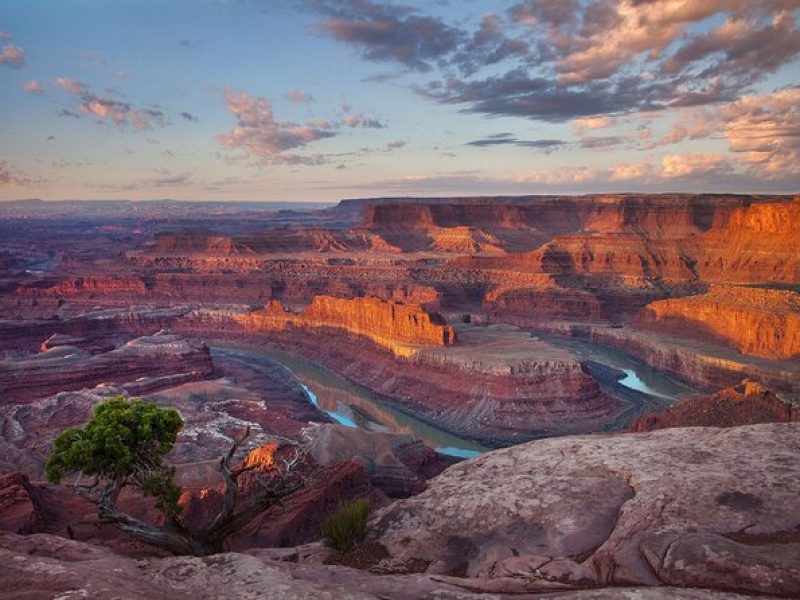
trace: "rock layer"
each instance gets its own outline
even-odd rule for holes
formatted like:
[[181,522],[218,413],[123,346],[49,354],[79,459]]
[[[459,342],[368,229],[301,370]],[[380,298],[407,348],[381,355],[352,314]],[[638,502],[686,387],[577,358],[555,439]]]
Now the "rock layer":
[[206,378],[214,371],[208,348],[201,344],[188,341],[176,335],[161,333],[156,335],[137,338],[109,352],[93,355],[74,346],[60,346],[48,349],[36,355],[0,361],[0,393],[4,404],[32,400],[57,392],[92,386],[101,382],[124,382],[138,380],[141,388],[147,387],[141,379],[150,379],[155,387],[164,387],[163,378],[171,384]]

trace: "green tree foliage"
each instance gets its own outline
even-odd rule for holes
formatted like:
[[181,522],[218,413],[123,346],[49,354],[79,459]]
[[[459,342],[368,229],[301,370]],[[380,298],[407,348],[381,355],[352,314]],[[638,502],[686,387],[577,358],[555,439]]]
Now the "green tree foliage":
[[[164,409],[147,402],[116,397],[100,403],[96,408],[90,421],[83,427],[71,427],[61,432],[54,440],[52,451],[46,463],[46,475],[51,482],[58,483],[72,472],[95,478],[93,484],[76,486],[81,493],[98,493],[97,503],[100,522],[113,524],[134,538],[177,554],[208,555],[223,551],[226,538],[248,524],[254,518],[269,508],[281,504],[281,499],[304,486],[303,466],[306,453],[299,445],[287,448],[280,463],[260,471],[257,463],[235,466],[234,461],[237,451],[250,433],[249,427],[220,459],[219,467],[225,486],[222,504],[218,512],[208,523],[197,529],[190,528],[179,518],[181,489],[174,483],[175,469],[163,461],[175,444],[183,423],[180,414],[173,409]],[[125,514],[115,503],[124,487],[133,488],[145,496],[155,498],[157,507],[166,517],[160,526]],[[246,473],[251,473],[248,497],[240,498],[239,479]]]
[[322,526],[322,534],[324,542],[327,546],[341,553],[348,552],[365,538],[368,531],[367,519],[372,506],[368,500],[361,498],[348,503],[340,504],[337,508],[325,521]]
[[80,473],[102,480],[119,480],[136,487],[146,496],[155,498],[159,509],[169,517],[179,513],[178,501],[181,491],[173,481],[174,469],[164,464],[163,459],[173,447],[184,422],[177,410],[160,408],[151,403],[117,397],[105,401],[96,406],[92,419],[83,428],[71,427],[63,431],[54,439],[52,451],[46,463],[46,475],[51,482],[58,483],[70,473]]

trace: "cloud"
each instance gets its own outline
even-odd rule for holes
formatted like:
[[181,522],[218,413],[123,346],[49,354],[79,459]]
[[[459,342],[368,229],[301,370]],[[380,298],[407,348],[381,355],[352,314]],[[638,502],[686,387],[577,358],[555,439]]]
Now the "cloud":
[[80,119],[81,118],[80,114],[79,114],[68,109],[60,109],[57,113],[58,116],[63,117],[67,117],[76,119]]
[[364,58],[379,62],[392,61],[397,62],[412,70],[427,71],[438,61],[456,49],[460,35],[459,31],[437,18],[418,14],[415,9],[384,3],[376,3],[369,0],[309,0],[308,5],[326,16],[319,25],[319,30],[339,41],[355,46]]
[[643,147],[648,149],[684,141],[721,137],[728,141],[728,149],[733,159],[748,169],[751,175],[771,179],[785,178],[800,173],[800,87],[791,87],[764,94],[743,96],[737,100],[715,108],[694,108],[680,111],[673,125],[661,138]]
[[583,166],[577,167],[567,167],[556,169],[538,169],[517,175],[514,180],[519,183],[527,183],[542,184],[547,186],[551,186],[580,183],[594,181],[599,178],[601,171],[597,169]]
[[192,122],[196,122],[198,121],[198,117],[188,112],[183,112],[179,113],[182,118],[187,121]]
[[663,156],[659,165],[645,161],[632,163],[619,163],[606,167],[568,166],[549,169],[539,169],[519,174],[513,177],[516,182],[537,184],[549,187],[568,187],[576,185],[593,186],[614,183],[628,183],[640,185],[673,185],[677,179],[685,183],[729,174],[733,172],[733,167],[729,159],[723,155],[712,153],[671,153]]
[[44,90],[42,86],[35,80],[29,80],[23,84],[22,88],[25,92],[33,94],[41,94]]
[[295,103],[303,103],[312,102],[314,99],[312,95],[307,92],[298,89],[294,89],[287,94],[287,98],[291,101]]
[[578,135],[584,135],[587,130],[593,130],[611,127],[616,124],[616,119],[603,115],[598,116],[584,117],[573,119],[573,128]]
[[735,154],[743,153],[746,164],[750,166],[754,173],[771,178],[778,178],[800,173],[800,87],[793,87],[762,95],[748,95],[720,109],[724,132],[729,144],[729,150]]
[[659,139],[647,145],[645,149],[651,149],[657,146],[673,144],[686,140],[704,139],[712,135],[719,127],[720,123],[719,118],[715,111],[705,108],[696,108],[680,110],[675,121],[669,130]]
[[606,116],[595,116],[593,117],[587,117],[576,119],[574,121],[576,126],[583,129],[597,129],[611,127],[615,122],[615,120]]
[[154,187],[170,187],[187,184],[192,177],[192,172],[174,173],[168,169],[162,168],[158,168],[154,171],[160,176],[147,182]]
[[580,144],[582,148],[589,149],[602,149],[620,145],[628,142],[629,138],[625,136],[588,136],[580,138]]
[[[411,70],[433,72],[433,77],[423,83],[417,78],[411,87],[430,100],[460,107],[463,111],[490,115],[524,117],[547,122],[561,122],[576,119],[608,119],[635,112],[665,110],[678,107],[709,106],[734,101],[759,81],[800,57],[800,33],[796,25],[797,0],[531,0],[515,2],[504,14],[486,14],[471,31],[462,23],[454,25],[416,9],[389,2],[365,0],[306,0],[306,4],[321,14],[320,31],[359,50],[365,60],[394,63]],[[576,131],[592,129],[587,123],[575,122]]]
[[[68,93],[78,98],[80,112],[86,115],[95,117],[100,122],[108,121],[120,126],[130,126],[137,131],[147,130],[157,126],[164,126],[166,119],[165,113],[159,109],[149,108],[135,108],[129,103],[106,96],[99,96],[89,90],[87,84],[65,77],[57,77],[54,83]],[[62,116],[79,117],[77,113],[68,109],[62,109],[58,114]]]
[[241,151],[241,156],[253,158],[266,165],[285,164],[302,164],[309,165],[322,164],[325,160],[322,155],[300,155],[289,151],[302,149],[314,142],[335,136],[336,132],[331,128],[285,121],[276,120],[267,99],[253,96],[226,88],[224,95],[227,108],[237,119],[236,125],[230,132],[216,136],[217,142],[227,148]]
[[31,180],[13,171],[10,165],[4,160],[0,160],[0,186],[20,186],[32,183]]
[[521,140],[509,133],[499,133],[481,139],[470,141],[466,145],[478,147],[490,147],[502,145],[510,145],[527,148],[543,150],[546,154],[569,144],[566,141],[557,139]]
[[609,181],[615,182],[638,181],[647,181],[653,174],[654,168],[650,163],[644,162],[636,163],[621,163],[614,166],[610,169],[608,176]]
[[530,54],[530,48],[524,40],[508,38],[505,33],[506,25],[498,15],[488,14],[483,17],[478,28],[470,38],[465,40],[459,50],[450,61],[458,67],[463,74],[471,74],[487,66],[496,64],[511,58],[523,59]]
[[667,178],[685,178],[699,175],[718,174],[724,174],[732,171],[732,166],[728,158],[720,154],[710,152],[700,153],[666,154],[662,159],[660,176]]
[[369,129],[381,129],[386,126],[377,119],[364,117],[363,115],[358,114],[358,115],[350,113],[345,115],[343,118],[343,123],[348,127],[352,128],[361,127]]
[[21,68],[24,64],[25,60],[23,48],[10,43],[4,45],[0,51],[0,65],[5,65],[14,68]]
[[722,76],[726,77],[737,76],[747,81],[756,79],[764,73],[773,72],[800,53],[800,31],[796,26],[794,14],[787,10],[776,14],[770,22],[762,23],[758,14],[734,14],[709,33],[694,35],[666,61],[664,67],[666,72],[680,71],[716,55],[720,58],[701,73],[702,77]]
[[72,94],[80,95],[81,94],[87,93],[86,85],[66,77],[58,77],[55,79],[55,83],[64,90]]

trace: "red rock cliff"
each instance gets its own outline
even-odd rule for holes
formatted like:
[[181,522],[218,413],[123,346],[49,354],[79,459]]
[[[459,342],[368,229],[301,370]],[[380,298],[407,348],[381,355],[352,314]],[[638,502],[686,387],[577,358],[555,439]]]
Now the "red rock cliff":
[[703,426],[718,427],[730,427],[769,422],[793,422],[800,421],[800,407],[784,401],[771,392],[755,382],[745,380],[739,385],[724,389],[711,395],[684,399],[674,405],[663,414],[646,414],[636,421],[632,427],[633,431],[644,432],[673,427]]
[[644,318],[657,327],[679,333],[699,326],[737,348],[742,354],[773,358],[788,358],[800,353],[800,294],[794,292],[731,286],[712,286],[707,293],[687,297],[657,301],[649,304],[644,311]]

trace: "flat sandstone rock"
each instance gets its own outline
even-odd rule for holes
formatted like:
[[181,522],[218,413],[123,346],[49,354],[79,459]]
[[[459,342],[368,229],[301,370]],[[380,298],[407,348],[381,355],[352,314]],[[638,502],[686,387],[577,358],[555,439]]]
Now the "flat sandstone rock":
[[426,492],[395,503],[374,516],[372,523],[393,558],[430,560],[429,572],[459,574],[502,582],[515,581],[521,589],[551,588],[555,585],[677,585],[797,597],[800,593],[800,462],[800,424],[773,423],[731,428],[678,428],[643,434],[597,435],[544,440],[500,450],[454,466],[431,481]]

